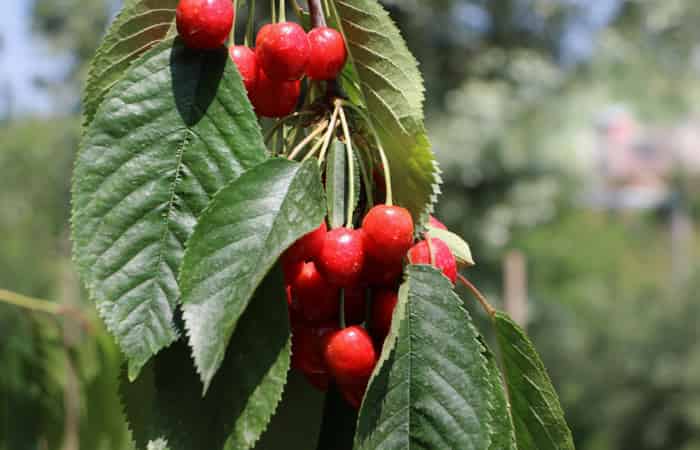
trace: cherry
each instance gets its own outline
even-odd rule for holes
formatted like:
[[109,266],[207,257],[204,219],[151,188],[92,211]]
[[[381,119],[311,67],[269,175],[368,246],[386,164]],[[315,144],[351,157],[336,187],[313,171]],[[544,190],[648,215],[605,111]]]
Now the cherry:
[[356,287],[352,287],[344,290],[344,315],[346,324],[351,325],[361,324],[365,320],[366,310],[366,296],[365,298],[366,291],[364,288]]
[[377,261],[367,254],[365,261],[362,277],[363,282],[370,286],[377,287],[394,287],[398,284],[403,273],[403,262],[400,260],[387,263]]
[[429,220],[429,225],[435,228],[444,230],[448,230],[448,229],[441,221],[434,217],[435,216],[430,215]]
[[201,49],[205,50],[218,48],[225,42],[231,30],[235,15],[231,0],[180,0],[176,10],[176,24],[178,32],[187,47],[195,49]]
[[341,393],[343,397],[353,408],[358,409],[360,408],[369,380],[369,377],[366,378],[356,383],[347,384],[343,384],[338,386]]
[[[454,284],[457,277],[457,264],[454,256],[445,242],[438,238],[430,238],[430,246],[434,252],[435,260],[435,264]],[[430,250],[427,241],[421,241],[412,247],[409,252],[409,259],[414,264],[432,264]]]
[[318,261],[319,269],[330,283],[340,287],[350,287],[355,286],[358,282],[362,273],[365,255],[364,248],[364,239],[362,230],[356,230],[342,227],[331,230],[327,233],[320,253],[317,260]]
[[347,52],[343,36],[337,30],[327,27],[319,27],[312,30],[308,33],[308,38],[310,50],[310,56],[306,72],[308,77],[314,80],[334,80],[343,68],[347,59]]
[[305,374],[313,386],[323,388],[325,378],[325,387],[327,390],[328,378],[328,368],[325,362],[323,349],[330,335],[338,331],[337,324],[328,322],[317,326],[298,326],[292,329],[292,352],[291,363],[293,368]]
[[321,274],[318,270],[314,262],[306,262],[297,266],[298,272],[293,278],[291,284],[291,290],[293,298],[298,304],[302,316],[306,321],[313,322],[328,320],[338,317],[339,313],[339,289],[331,285]]
[[283,258],[284,262],[290,264],[301,261],[314,261],[320,252],[324,242],[325,236],[327,232],[327,227],[324,220],[317,229],[303,236],[299,239],[289,248],[284,253]]
[[395,290],[383,289],[376,290],[373,296],[370,329],[373,335],[381,342],[386,338],[390,330],[394,310],[398,301],[398,294]]
[[263,70],[259,70],[257,83],[255,89],[248,94],[257,114],[264,117],[277,118],[283,117],[292,113],[295,109],[298,102],[301,91],[301,81],[286,81],[280,82],[274,81],[267,77]]
[[258,80],[258,68],[257,59],[253,50],[245,46],[238,45],[229,47],[229,54],[231,59],[237,67],[247,92],[250,93],[254,91]]
[[357,326],[351,326],[334,333],[328,338],[324,352],[325,362],[331,373],[340,385],[354,384],[362,381],[370,376],[376,364],[377,357],[372,340],[363,327]]
[[304,75],[309,59],[309,40],[304,30],[299,24],[292,22],[282,22],[264,26],[256,40],[256,55],[263,70],[270,79],[278,81],[287,81],[298,80]]
[[362,228],[365,234],[365,252],[378,262],[394,262],[401,261],[411,247],[413,240],[413,221],[409,211],[401,207],[385,205],[377,205],[370,210],[363,220]]

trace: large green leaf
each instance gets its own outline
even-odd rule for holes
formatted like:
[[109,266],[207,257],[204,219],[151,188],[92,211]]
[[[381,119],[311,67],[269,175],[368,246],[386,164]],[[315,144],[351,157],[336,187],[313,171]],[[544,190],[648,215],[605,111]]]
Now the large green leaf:
[[486,349],[487,366],[489,373],[490,388],[492,393],[492,401],[493,425],[489,450],[517,450],[515,442],[514,430],[509,403],[506,394],[501,372],[494,354],[484,345]]
[[208,394],[202,399],[199,378],[194,368],[186,342],[182,339],[150,360],[134,384],[123,380],[122,394],[128,419],[139,450],[144,449],[148,443],[162,439],[169,450],[246,450],[252,448],[268,424],[282,396],[288,370],[290,353],[289,330],[282,278],[278,271],[274,271],[261,285],[250,305],[240,319],[221,367],[219,376],[212,382]]
[[408,49],[399,31],[387,13],[376,0],[332,0],[334,20],[338,24],[346,39],[350,60],[354,64],[371,125],[376,131],[387,155],[393,180],[393,191],[396,203],[408,208],[417,220],[421,219],[423,213],[431,209],[439,189],[440,178],[423,121],[424,86],[416,61]]
[[506,315],[500,312],[495,314],[493,320],[503,361],[503,368],[511,405],[517,445],[521,449],[556,450],[574,449],[573,439],[564,417],[558,398],[543,364],[532,344],[521,328]]
[[88,126],[93,119],[97,109],[109,91],[126,72],[134,60],[138,58],[149,49],[164,39],[171,28],[175,18],[175,9],[179,0],[127,0],[110,27],[102,43],[98,49],[90,65],[84,93],[84,125]]
[[355,449],[465,449],[483,450],[489,448],[493,419],[491,415],[492,403],[488,369],[483,347],[469,315],[452,289],[452,285],[440,272],[429,266],[409,266],[406,281],[401,289],[391,331],[380,361],[371,381],[361,409],[355,441]]
[[206,389],[222,361],[229,339],[257,286],[285,249],[302,236],[318,227],[325,214],[325,201],[318,168],[315,159],[301,164],[283,159],[271,159],[250,170],[221,190],[200,218],[192,237],[188,242],[180,279],[185,323],[196,365]]
[[83,278],[103,318],[129,360],[129,377],[134,378],[145,362],[162,348],[176,340],[178,334],[172,323],[173,311],[180,294],[176,280],[186,241],[192,232],[198,216],[215,192],[248,168],[264,160],[266,155],[260,130],[239,76],[226,51],[196,52],[188,50],[177,41],[165,41],[147,53],[108,94],[86,134],[76,164],[73,181],[73,228],[74,254]]

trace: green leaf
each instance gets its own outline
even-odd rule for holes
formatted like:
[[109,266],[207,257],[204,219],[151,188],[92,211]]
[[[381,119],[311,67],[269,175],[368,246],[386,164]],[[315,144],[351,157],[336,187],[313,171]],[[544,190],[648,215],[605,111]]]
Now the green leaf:
[[574,449],[573,438],[565,420],[563,411],[542,361],[524,331],[505,314],[499,312],[492,317],[503,361],[504,374],[511,404],[517,444],[520,449],[557,450]]
[[92,121],[98,108],[111,88],[123,77],[133,62],[149,49],[160,42],[166,37],[174,22],[175,16],[175,9],[179,0],[127,0],[107,32],[90,65],[84,95],[83,108],[84,126],[88,126]]
[[126,411],[138,449],[143,449],[150,442],[162,439],[170,450],[191,450],[195,449],[218,450],[246,450],[252,448],[268,424],[282,396],[288,370],[290,353],[288,319],[282,278],[279,271],[274,271],[262,284],[250,306],[240,319],[221,367],[220,376],[213,380],[208,393],[203,399],[200,393],[200,381],[191,360],[188,345],[181,339],[151,360],[134,383],[122,382],[122,393]]
[[451,251],[460,265],[471,266],[475,265],[469,245],[458,235],[447,230],[428,226],[427,229],[432,237],[438,238],[443,241],[444,241]]
[[408,49],[398,29],[382,6],[375,0],[333,0],[331,4],[335,19],[344,35],[348,46],[349,59],[355,68],[372,128],[376,131],[387,155],[393,180],[393,191],[396,203],[409,209],[417,222],[424,212],[431,210],[439,191],[440,175],[427,135],[423,120],[424,86],[416,61]]
[[374,373],[361,409],[355,441],[355,449],[399,449],[416,448],[485,449],[489,447],[492,425],[489,375],[483,347],[469,315],[452,289],[451,283],[438,271],[428,266],[408,266],[406,283],[401,288],[390,335],[377,368]]
[[341,227],[345,224],[347,168],[345,144],[335,139],[328,152],[326,168],[326,177],[325,181],[327,206],[329,222],[331,228],[336,228]]
[[192,232],[198,216],[215,192],[248,168],[264,160],[266,154],[258,124],[239,76],[226,51],[196,52],[188,50],[176,40],[163,42],[144,56],[109,93],[86,133],[78,156],[73,179],[73,224],[74,255],[83,278],[108,328],[129,360],[129,374],[132,379],[151,356],[177,339],[178,334],[172,322],[173,312],[180,293],[176,280],[186,241]]
[[326,395],[320,432],[316,450],[352,450],[353,446],[353,441],[358,416],[358,412],[344,400],[336,385],[331,385]]
[[300,237],[318,227],[325,215],[325,200],[316,161],[311,159],[302,164],[282,159],[271,159],[250,170],[221,190],[200,218],[192,237],[188,242],[180,279],[185,323],[197,368],[206,389],[221,363],[229,339],[256,288],[281,254]]
[[505,391],[502,375],[497,362],[495,356],[482,341],[485,349],[485,356],[487,360],[487,367],[489,374],[489,381],[492,398],[493,430],[492,428],[490,450],[517,450],[515,442],[514,430],[509,403]]

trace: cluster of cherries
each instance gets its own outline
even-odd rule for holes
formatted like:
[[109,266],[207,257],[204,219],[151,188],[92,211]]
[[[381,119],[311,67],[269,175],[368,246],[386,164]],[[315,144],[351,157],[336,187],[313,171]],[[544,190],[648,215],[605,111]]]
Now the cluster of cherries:
[[[295,110],[301,93],[301,80],[305,75],[312,80],[322,81],[335,79],[346,63],[347,53],[343,37],[337,30],[327,27],[316,27],[307,34],[299,24],[292,22],[281,22],[264,25],[257,34],[255,50],[239,44],[229,47],[230,56],[240,72],[250,100],[259,116],[276,118],[287,116]],[[205,50],[221,47],[229,36],[235,19],[235,13],[231,0],[180,0],[177,9],[176,22],[179,35],[189,48]]]
[[[414,264],[434,264],[454,283],[457,276],[457,263],[448,246],[440,239],[429,237],[414,244],[414,227],[412,217],[406,209],[397,206],[379,205],[372,208],[364,218],[361,229],[352,229],[344,227],[328,230],[325,222],[317,229],[301,238],[286,251],[282,259],[287,291],[287,299],[292,330],[292,367],[303,374],[314,387],[325,391],[333,380],[349,405],[359,407],[382,345],[390,329],[393,312],[398,300],[398,286],[401,280],[405,259]],[[344,329],[339,326],[341,295],[343,300]],[[443,224],[431,217],[431,226],[446,229]]]

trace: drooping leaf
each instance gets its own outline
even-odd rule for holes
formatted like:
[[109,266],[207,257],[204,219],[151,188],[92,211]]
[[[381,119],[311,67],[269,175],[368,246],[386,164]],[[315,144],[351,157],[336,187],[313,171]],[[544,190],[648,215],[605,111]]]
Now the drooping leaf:
[[163,351],[148,363],[136,381],[132,383],[123,380],[122,391],[126,412],[139,450],[144,449],[149,443],[162,439],[169,450],[190,450],[195,449],[218,450],[246,450],[252,448],[268,424],[281,398],[287,376],[290,355],[289,330],[282,276],[275,270],[262,283],[249,307],[241,317],[233,334],[218,377],[214,379],[206,396],[201,396],[200,381],[193,364],[187,343],[182,339]]
[[353,446],[353,440],[358,416],[358,412],[345,401],[337,387],[333,385],[331,385],[326,395],[320,432],[316,450],[352,450]]
[[483,346],[486,350],[485,354],[487,361],[487,366],[489,373],[489,383],[492,396],[492,403],[493,425],[492,429],[490,450],[517,450],[515,442],[514,430],[509,403],[506,394],[502,376],[495,356],[482,341]]
[[258,124],[239,76],[223,47],[220,51],[196,52],[188,50],[177,40],[163,42],[143,56],[142,63],[133,66],[108,94],[85,135],[75,168],[73,182],[73,224],[74,255],[83,279],[108,328],[116,337],[129,362],[129,373],[132,380],[151,356],[177,339],[178,334],[172,323],[173,311],[180,294],[176,279],[184,248],[199,215],[215,192],[248,168],[264,160],[266,154]]
[[282,159],[271,159],[248,171],[220,191],[200,218],[192,237],[188,242],[180,277],[185,324],[196,365],[206,389],[222,361],[228,341],[256,288],[281,254],[300,237],[318,227],[325,215],[325,200],[316,161],[310,160],[302,164]]
[[[416,61],[408,49],[398,29],[382,6],[375,0],[332,0],[331,3],[335,21],[345,36],[349,53],[349,58],[355,69],[371,125],[377,133],[387,156],[393,180],[393,191],[396,203],[408,208],[417,222],[423,213],[431,209],[439,189],[440,176],[427,135],[423,120],[424,86]],[[353,72],[349,71],[350,76],[343,79],[345,88],[352,92]]]
[[83,111],[84,118],[83,123],[87,127],[93,119],[97,109],[109,91],[127,71],[133,62],[149,49],[163,40],[167,35],[173,24],[178,0],[127,0],[107,32],[90,65],[84,94]]
[[331,228],[337,228],[343,226],[345,222],[346,202],[347,162],[345,145],[340,140],[335,140],[329,149],[327,160],[325,185],[329,223]]
[[503,313],[498,312],[492,317],[503,361],[503,370],[511,404],[517,446],[521,449],[556,450],[574,449],[573,439],[564,417],[558,398],[543,364],[533,345],[522,329]]
[[475,265],[469,245],[458,235],[447,230],[428,226],[427,229],[432,237],[434,237],[444,241],[451,251],[460,265],[469,266]]
[[374,373],[361,409],[355,441],[355,449],[401,449],[416,448],[485,449],[489,447],[493,420],[491,416],[491,394],[488,369],[483,347],[469,315],[454,292],[449,281],[433,268],[428,266],[409,266],[406,281],[400,290],[399,299],[392,322],[392,329],[378,366]]

